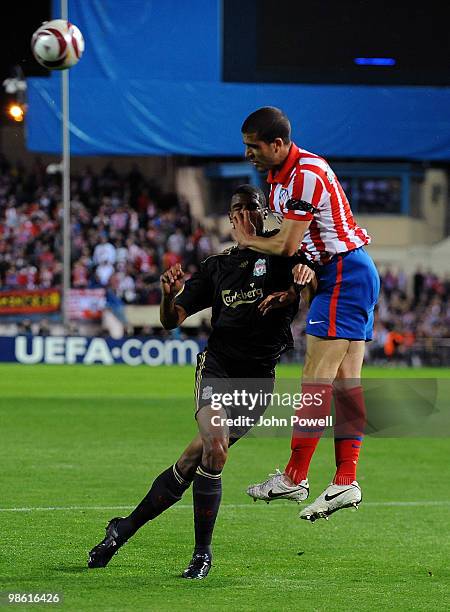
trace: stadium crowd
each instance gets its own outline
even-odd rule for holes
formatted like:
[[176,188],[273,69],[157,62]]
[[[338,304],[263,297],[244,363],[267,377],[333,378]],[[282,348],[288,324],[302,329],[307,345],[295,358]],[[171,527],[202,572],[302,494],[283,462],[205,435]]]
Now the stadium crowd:
[[[159,278],[161,271],[180,261],[189,275],[196,270],[200,261],[221,248],[219,236],[207,232],[192,220],[188,203],[174,194],[165,194],[134,165],[126,175],[120,175],[110,162],[97,175],[88,166],[80,173],[72,177],[71,188],[72,286],[76,288],[105,288],[109,294],[124,304],[158,304],[160,299]],[[38,158],[29,173],[19,164],[12,165],[4,157],[0,157],[0,290],[48,288],[60,285],[62,276],[62,239],[61,234],[62,212],[60,174],[48,174],[43,163]],[[411,361],[424,343],[450,337],[450,278],[438,278],[433,272],[418,269],[411,279],[401,270],[394,271],[388,268],[382,271],[382,290],[376,314],[374,342],[370,343],[369,354],[372,360],[386,359]],[[294,330],[301,351],[303,335],[303,309]]]
[[[133,166],[127,176],[122,176],[108,163],[98,176],[87,166],[83,172],[72,177],[71,186],[72,288],[106,288],[126,304],[159,304],[159,277],[161,270],[181,261],[189,273],[196,271],[199,262],[218,248],[214,235],[208,234],[199,226],[193,227],[189,205],[174,194],[163,194],[155,183],[145,179],[137,166]],[[12,166],[3,157],[0,161],[0,289],[30,289],[54,287],[61,284],[62,239],[61,235],[62,211],[60,175],[48,175],[44,165],[37,159],[33,169],[28,173],[19,165]]]
[[440,278],[429,270],[424,272],[420,266],[410,280],[401,270],[396,273],[388,267],[382,274],[381,293],[377,308],[374,331],[374,340],[369,346],[370,357],[374,360],[383,361],[387,358],[392,361],[399,361],[409,365],[419,364],[424,361],[425,353],[432,354],[436,345],[443,344],[450,339],[450,275]]

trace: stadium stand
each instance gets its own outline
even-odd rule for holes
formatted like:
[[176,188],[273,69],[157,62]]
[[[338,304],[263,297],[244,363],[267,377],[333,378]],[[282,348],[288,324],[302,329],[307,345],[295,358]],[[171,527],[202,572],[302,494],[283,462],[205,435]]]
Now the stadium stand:
[[[180,261],[187,273],[193,273],[202,259],[222,248],[229,236],[210,229],[205,230],[192,215],[188,201],[174,194],[162,192],[155,183],[144,176],[135,163],[127,174],[118,172],[110,162],[97,174],[89,166],[72,177],[72,288],[105,288],[109,307],[125,324],[124,306],[158,305],[160,299],[159,274],[164,269]],[[59,174],[47,174],[45,165],[37,158],[33,167],[29,170],[2,157],[0,161],[0,290],[55,288],[61,285],[61,191]],[[415,365],[432,362],[445,363],[450,349],[450,278],[418,268],[413,275],[381,265],[382,291],[377,313],[374,341],[368,345],[368,359],[372,362],[391,362]],[[46,319],[33,323],[28,319],[20,321],[17,332],[47,335],[52,324]],[[300,358],[304,350],[304,313],[301,309],[295,324],[296,352],[286,359]],[[160,333],[154,321],[149,321],[149,326],[125,325],[123,333]],[[204,317],[198,317],[193,324],[196,334],[204,328]]]
[[[72,287],[81,289],[103,287],[125,304],[159,304],[159,275],[161,270],[180,261],[190,273],[196,270],[199,261],[218,249],[216,238],[211,232],[207,234],[199,224],[193,225],[189,205],[174,194],[162,193],[158,187],[145,179],[136,166],[125,176],[118,175],[112,164],[107,164],[101,173],[95,175],[88,166],[82,173],[73,176],[71,189]],[[19,165],[12,165],[2,157],[0,183],[0,289],[29,289],[54,287],[61,285],[61,191],[59,175],[48,175],[44,166],[38,159],[30,173]]]

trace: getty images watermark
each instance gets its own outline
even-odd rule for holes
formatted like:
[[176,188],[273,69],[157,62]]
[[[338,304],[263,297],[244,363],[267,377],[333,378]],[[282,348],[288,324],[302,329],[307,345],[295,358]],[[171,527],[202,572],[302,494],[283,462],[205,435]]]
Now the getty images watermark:
[[[208,400],[213,411],[222,411],[222,414],[212,415],[210,424],[215,427],[285,427],[289,426],[312,429],[321,429],[333,426],[333,415],[320,415],[323,404],[323,398],[322,393],[292,393],[266,392],[262,390],[252,391],[245,389],[236,389],[226,392],[213,392],[212,386],[204,386],[202,392],[202,400]],[[270,406],[274,408],[289,408],[296,412],[289,417],[278,417],[274,415],[264,416],[260,410]],[[316,416],[311,415],[316,409],[319,414]],[[226,416],[222,415],[225,410]]]
[[280,378],[275,381],[270,378],[205,378],[198,379],[196,388],[197,410],[207,406],[212,409],[207,418],[216,435],[219,427],[228,427],[230,435],[242,436],[248,432],[253,437],[282,436],[291,437],[293,432],[299,437],[315,437],[319,434],[346,437],[365,435],[390,438],[409,437],[450,437],[450,410],[448,400],[450,396],[450,379],[412,378],[346,379],[344,384],[330,386],[328,381],[314,380],[314,387],[300,388],[298,378]]

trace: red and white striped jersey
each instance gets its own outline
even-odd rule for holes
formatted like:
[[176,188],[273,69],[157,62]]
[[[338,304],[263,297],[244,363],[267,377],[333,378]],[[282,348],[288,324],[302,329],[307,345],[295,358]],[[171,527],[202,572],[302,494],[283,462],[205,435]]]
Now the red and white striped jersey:
[[[281,169],[274,174],[270,170],[267,180],[270,185],[269,205],[273,213],[287,219],[312,220],[306,231],[300,248],[311,261],[321,264],[327,263],[333,255],[350,251],[370,243],[371,239],[367,232],[356,224],[346,196],[336,176],[326,161],[322,158],[298,147],[293,142],[288,156]],[[289,199],[301,200],[313,205],[317,212],[312,213],[300,210],[288,210],[285,205]]]

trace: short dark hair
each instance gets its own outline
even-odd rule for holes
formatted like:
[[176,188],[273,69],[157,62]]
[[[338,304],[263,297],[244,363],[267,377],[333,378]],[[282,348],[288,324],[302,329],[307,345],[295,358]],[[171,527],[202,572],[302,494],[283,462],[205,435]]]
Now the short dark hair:
[[255,186],[248,184],[242,184],[235,189],[232,196],[240,194],[248,195],[258,202],[259,206],[262,208],[266,208],[266,198],[264,192],[259,188]]
[[257,134],[259,140],[267,143],[271,143],[277,138],[281,138],[285,144],[289,144],[291,135],[291,126],[288,118],[281,110],[275,107],[262,107],[249,115],[242,124],[241,132],[245,134]]

